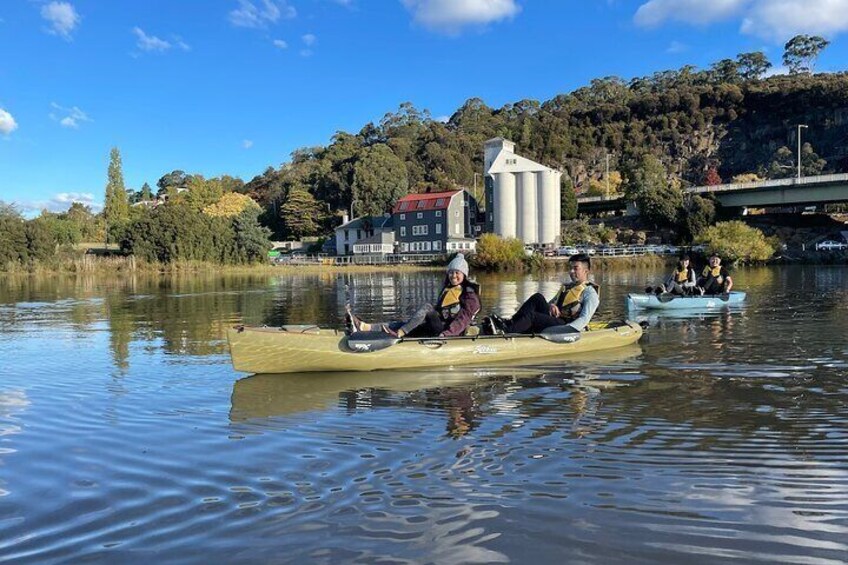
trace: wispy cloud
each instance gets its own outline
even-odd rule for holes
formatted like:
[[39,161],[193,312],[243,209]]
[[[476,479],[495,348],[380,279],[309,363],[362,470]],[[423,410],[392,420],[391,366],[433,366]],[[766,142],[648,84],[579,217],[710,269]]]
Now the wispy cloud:
[[43,210],[47,210],[51,212],[66,212],[74,202],[78,202],[82,204],[90,207],[93,212],[98,213],[102,208],[102,203],[95,201],[95,196],[91,193],[63,192],[55,195],[49,199],[45,200],[38,200],[20,201],[15,203],[23,215],[28,217],[32,217],[38,214]]
[[57,35],[68,41],[72,39],[71,35],[82,19],[70,2],[63,2],[53,1],[42,6],[41,11],[41,15],[50,25],[48,32],[54,35]]
[[275,47],[276,47],[280,49],[287,49],[289,44],[285,41],[280,39],[276,39],[272,42]]
[[249,149],[253,147],[254,143],[252,140],[246,139],[242,141],[242,147],[245,149]]
[[13,116],[9,112],[4,109],[0,108],[0,134],[8,135],[19,127]]
[[52,101],[51,106],[53,109],[48,116],[53,120],[59,122],[61,126],[73,129],[78,129],[81,122],[88,122],[92,121],[83,110],[77,107],[65,108]]
[[675,54],[684,52],[688,50],[688,46],[678,41],[672,41],[667,48],[666,52],[671,54]]
[[831,36],[848,30],[848,0],[649,0],[638,7],[633,19],[637,25],[648,28],[658,26],[670,21],[699,25],[706,25],[720,21],[739,19],[741,32],[779,43],[801,33]]
[[228,13],[229,21],[234,25],[239,27],[254,28],[264,28],[271,24],[275,23],[281,19],[291,19],[297,16],[296,9],[288,4],[285,0],[260,0],[255,3],[250,0],[238,0],[239,7]]
[[431,30],[452,35],[458,34],[464,27],[483,25],[514,17],[520,12],[521,8],[515,0],[401,0],[406,9],[412,13],[414,21]]
[[157,52],[162,53],[172,48],[171,43],[156,36],[148,35],[139,27],[134,27],[132,32],[137,38],[136,46],[141,50],[147,52]]
[[316,43],[317,39],[317,37],[313,34],[309,33],[303,35],[302,38],[303,43],[308,47],[312,46]]

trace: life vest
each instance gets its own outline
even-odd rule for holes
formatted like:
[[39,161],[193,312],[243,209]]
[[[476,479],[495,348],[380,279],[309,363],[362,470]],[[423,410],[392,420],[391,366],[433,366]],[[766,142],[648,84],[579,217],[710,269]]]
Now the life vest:
[[[447,281],[436,303],[436,309],[443,321],[451,321],[462,309],[461,299],[463,292],[473,292],[479,294],[479,284],[467,278],[462,284],[454,286],[450,286]],[[473,318],[478,312],[476,311],[471,314]]]
[[719,284],[723,284],[723,276],[721,275],[722,271],[722,267],[720,265],[716,267],[712,267],[706,266],[702,273],[702,277],[706,278],[712,276]]
[[556,304],[560,311],[560,317],[569,323],[574,320],[579,316],[581,307],[580,300],[587,287],[591,286],[599,294],[599,286],[591,282],[573,283],[562,285],[558,293],[554,299],[554,304]]
[[675,270],[674,277],[674,281],[679,284],[685,283],[689,280],[690,272],[692,271],[691,267],[687,267],[686,269],[682,270]]

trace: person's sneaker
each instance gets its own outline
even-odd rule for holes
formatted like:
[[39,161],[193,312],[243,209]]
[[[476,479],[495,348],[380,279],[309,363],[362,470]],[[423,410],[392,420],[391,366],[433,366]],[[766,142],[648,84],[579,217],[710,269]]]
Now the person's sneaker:
[[363,331],[367,331],[371,328],[363,327],[368,325],[364,323],[352,312],[349,306],[346,306],[345,319],[345,326],[351,333]]
[[483,335],[487,335],[489,336],[493,335],[497,335],[497,331],[491,316],[487,316],[482,320],[481,325],[481,330]]
[[697,286],[696,289],[698,295],[702,296],[705,294],[705,290],[703,287]]
[[505,320],[495,314],[491,314],[490,318],[494,329],[494,335],[502,335],[506,333],[507,328],[507,324]]
[[394,330],[384,323],[381,327],[381,330],[385,333],[393,337],[397,338],[401,337],[399,334],[399,332]]

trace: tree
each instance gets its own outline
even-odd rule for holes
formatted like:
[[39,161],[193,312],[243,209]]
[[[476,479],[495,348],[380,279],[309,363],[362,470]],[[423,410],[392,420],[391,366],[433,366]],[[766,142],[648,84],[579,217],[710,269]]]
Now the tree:
[[757,52],[742,53],[738,55],[736,61],[739,73],[743,80],[747,81],[759,79],[773,66],[762,51],[755,51]]
[[298,240],[305,236],[312,236],[319,233],[323,217],[322,206],[310,193],[304,190],[297,189],[291,191],[280,209],[280,215],[286,237]]
[[720,222],[705,229],[699,237],[699,241],[705,245],[710,253],[716,253],[730,264],[738,262],[756,262],[768,260],[777,249],[778,243],[777,238],[766,238],[760,230],[749,226],[740,221],[730,221],[728,222]]
[[110,228],[123,225],[129,219],[129,207],[125,185],[122,170],[121,158],[120,153],[117,147],[113,147],[110,153],[110,161],[107,173],[107,184],[105,192],[105,198],[103,214]]
[[257,214],[261,212],[260,206],[252,199],[247,195],[236,193],[226,193],[215,203],[209,205],[203,209],[204,214],[213,217],[232,217],[237,216],[249,209],[253,210]]
[[354,199],[353,204],[356,215],[381,215],[391,207],[397,199],[407,194],[408,188],[408,179],[405,165],[392,151],[386,144],[376,144],[366,149],[363,156],[355,165],[353,188]]
[[140,201],[145,201],[143,202],[151,201],[153,197],[151,187],[146,181],[141,188],[139,199],[140,197]]
[[17,263],[26,260],[28,255],[27,240],[24,221],[15,207],[4,203],[0,200],[0,269],[4,268],[10,263]]
[[650,154],[646,154],[635,163],[628,164],[625,174],[626,181],[625,190],[627,197],[635,203],[645,221],[657,227],[671,226],[677,221],[678,209],[682,206],[683,194],[680,186],[668,182],[666,170],[658,158]]
[[573,184],[570,178],[563,176],[561,179],[561,214],[562,220],[573,220],[577,215],[578,210],[577,197]]
[[688,242],[694,241],[705,229],[714,223],[716,214],[714,201],[696,194],[688,197],[684,198],[684,203],[681,209],[678,231],[683,241]]
[[254,209],[249,208],[234,218],[232,225],[235,238],[236,252],[235,260],[248,263],[266,261],[271,245],[269,240],[270,230],[260,225]]
[[825,160],[820,158],[813,150],[812,146],[808,141],[802,145],[801,154],[801,166],[802,174],[806,176],[819,175],[822,173],[827,164]]
[[716,168],[714,167],[709,167],[702,181],[705,186],[713,186],[721,184],[722,180]]
[[768,167],[767,175],[769,179],[774,179],[787,178],[793,176],[797,164],[794,156],[791,150],[787,146],[782,146],[776,150]]
[[719,83],[734,83],[740,80],[739,66],[737,62],[731,59],[722,59],[712,65],[710,69],[715,81]]
[[790,74],[808,74],[812,73],[816,59],[823,49],[827,47],[831,42],[819,36],[813,36],[801,34],[793,37],[784,46],[783,62],[789,68]]
[[181,170],[175,170],[163,176],[157,181],[158,190],[156,195],[160,198],[167,194],[170,195],[176,193],[176,189],[185,187],[190,176]]

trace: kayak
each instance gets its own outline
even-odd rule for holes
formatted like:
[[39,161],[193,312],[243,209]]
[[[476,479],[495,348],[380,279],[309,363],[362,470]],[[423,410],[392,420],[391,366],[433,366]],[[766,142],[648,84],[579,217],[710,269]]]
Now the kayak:
[[712,295],[683,296],[666,293],[658,295],[642,293],[632,293],[627,296],[627,304],[629,308],[678,310],[676,309],[697,309],[706,310],[722,308],[726,306],[740,305],[745,301],[746,293],[739,291],[732,291],[724,294]]
[[468,336],[437,338],[396,338],[380,332],[362,332],[351,334],[338,330],[305,325],[290,325],[276,328],[239,326],[228,330],[227,335],[233,365],[236,370],[251,373],[331,372],[338,371],[371,371],[381,369],[443,368],[456,365],[490,364],[604,350],[636,343],[642,335],[642,328],[637,322],[593,322],[585,332],[573,332],[569,326],[557,326],[539,334],[523,335]]

